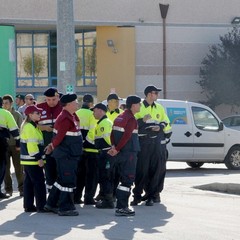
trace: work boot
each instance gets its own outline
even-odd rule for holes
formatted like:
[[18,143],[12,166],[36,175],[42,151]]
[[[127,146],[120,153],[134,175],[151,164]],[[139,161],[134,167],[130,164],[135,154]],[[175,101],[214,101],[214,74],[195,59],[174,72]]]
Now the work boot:
[[137,206],[140,202],[141,204],[141,200],[139,199],[135,199],[134,197],[134,200],[129,204],[132,206]]
[[156,195],[154,195],[153,200],[154,203],[160,203],[161,201],[160,195],[158,194]]
[[58,213],[58,208],[49,206],[50,205],[46,204],[43,209],[46,211],[44,212],[52,212],[56,214]]
[[69,210],[65,211],[58,211],[58,215],[61,216],[78,216],[79,215],[78,211],[74,210]]
[[113,209],[114,208],[114,204],[113,201],[112,201],[102,200],[104,201],[100,201],[96,203],[96,208],[103,209]]
[[153,200],[154,199],[150,198],[146,201],[145,205],[148,206],[153,206],[154,204]]
[[148,194],[146,194],[141,197],[141,201],[146,201],[148,198]]
[[29,208],[25,208],[24,211],[27,212],[37,212],[37,208],[34,206],[33,206]]
[[96,201],[100,201],[104,199],[104,196],[99,194],[98,194],[96,198],[95,196],[95,199]]
[[115,212],[115,216],[134,216],[135,215],[135,211],[128,208],[120,208],[122,209],[117,209]]
[[0,199],[6,199],[10,197],[11,196],[7,193],[4,193],[0,192]]
[[103,200],[96,203],[96,207],[98,208],[107,209],[112,209],[114,208],[113,195],[114,194],[107,194],[105,195]]
[[97,203],[93,198],[91,199],[85,199],[84,201],[84,205],[95,205]]

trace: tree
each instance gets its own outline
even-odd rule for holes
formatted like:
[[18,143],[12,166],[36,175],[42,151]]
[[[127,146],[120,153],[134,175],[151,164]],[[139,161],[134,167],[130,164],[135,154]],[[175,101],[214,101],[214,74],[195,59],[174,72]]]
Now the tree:
[[206,104],[214,108],[219,105],[224,103],[233,106],[240,106],[240,29],[235,26],[232,30],[223,36],[220,36],[220,43],[213,45],[209,48],[209,52],[202,62],[202,65],[200,69],[200,81],[197,82],[202,88],[204,94],[206,94],[207,100]]
[[[93,48],[89,48],[86,53],[87,71],[88,72],[90,76],[95,76],[96,70],[96,47],[91,47]],[[96,46],[96,38],[94,38],[93,42],[93,46]]]
[[44,56],[40,55],[41,54],[34,53],[34,57],[32,61],[32,54],[27,55],[29,56],[24,57],[23,61],[23,65],[24,71],[25,71],[27,75],[32,75],[33,71],[33,65],[34,67],[34,76],[38,77],[41,72],[44,71],[45,65],[45,63]]

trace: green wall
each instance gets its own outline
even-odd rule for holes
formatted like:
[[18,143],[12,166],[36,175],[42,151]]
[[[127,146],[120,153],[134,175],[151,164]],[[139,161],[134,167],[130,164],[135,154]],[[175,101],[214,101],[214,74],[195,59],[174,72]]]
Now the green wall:
[[15,30],[13,26],[1,26],[0,24],[0,96],[2,96],[5,94],[11,94],[15,99],[15,90],[16,72],[15,41]]

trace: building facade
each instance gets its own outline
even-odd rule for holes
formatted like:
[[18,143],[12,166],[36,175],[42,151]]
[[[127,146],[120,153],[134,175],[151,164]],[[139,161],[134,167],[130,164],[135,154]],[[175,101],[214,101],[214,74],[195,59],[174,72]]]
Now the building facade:
[[[165,1],[147,0],[131,0],[127,1],[105,0],[98,1],[88,0],[73,0],[74,6],[75,37],[76,47],[76,89],[79,95],[89,92],[94,94],[99,101],[104,100],[110,91],[116,91],[120,96],[125,97],[130,94],[137,94],[143,97],[143,90],[146,85],[153,84],[163,88],[163,20],[160,13],[159,4],[169,4],[168,13],[166,19],[166,98],[175,99],[195,101],[201,101],[205,99],[198,84],[201,62],[208,52],[209,46],[219,42],[219,37],[232,29],[231,20],[239,14],[240,4],[239,0],[204,0],[200,1],[194,0],[171,0]],[[16,91],[20,93],[32,92],[40,95],[47,86],[57,86],[56,61],[57,46],[56,45],[57,1],[49,0],[23,0],[19,1],[9,0],[2,0],[0,11],[0,25],[11,25],[15,26],[17,59],[16,68]],[[112,39],[113,46],[107,41]]]

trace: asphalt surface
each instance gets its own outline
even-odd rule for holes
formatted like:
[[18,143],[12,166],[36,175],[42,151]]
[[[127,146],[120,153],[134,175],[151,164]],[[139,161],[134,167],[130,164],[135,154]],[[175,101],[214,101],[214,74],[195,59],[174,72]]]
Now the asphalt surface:
[[[240,189],[240,171],[230,171],[223,165],[206,164],[200,170],[193,170],[183,163],[169,163],[167,175],[165,183],[165,189],[161,195],[162,202],[151,207],[145,206],[144,202],[134,208],[136,212],[135,217],[116,217],[113,209],[100,210],[92,206],[76,205],[80,215],[76,217],[61,217],[52,213],[27,213],[23,212],[22,201],[16,190],[11,198],[0,201],[0,239],[38,239],[42,240],[61,239],[95,239],[126,240],[130,239],[187,240],[235,240],[240,239],[240,230],[239,226],[240,218],[240,195],[236,194],[229,194],[229,189],[234,188]],[[210,184],[213,189],[205,190],[199,189],[199,186],[205,186]],[[222,186],[215,189],[217,185]]]

